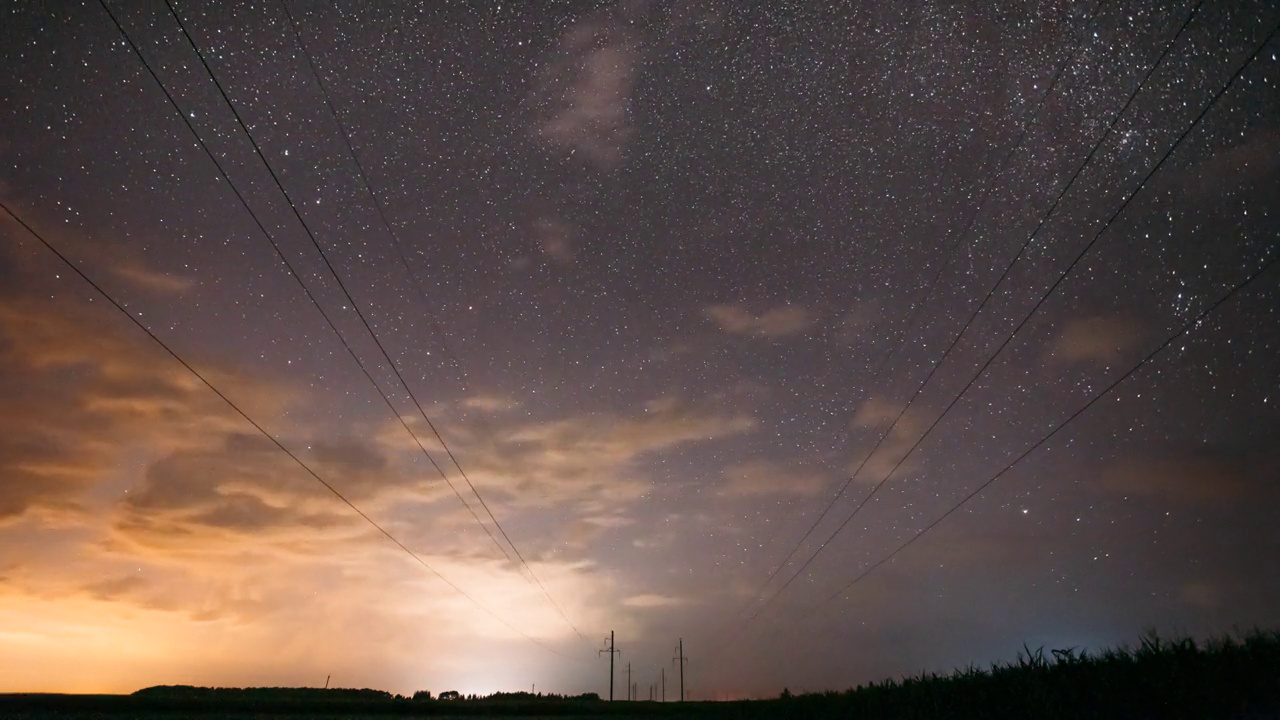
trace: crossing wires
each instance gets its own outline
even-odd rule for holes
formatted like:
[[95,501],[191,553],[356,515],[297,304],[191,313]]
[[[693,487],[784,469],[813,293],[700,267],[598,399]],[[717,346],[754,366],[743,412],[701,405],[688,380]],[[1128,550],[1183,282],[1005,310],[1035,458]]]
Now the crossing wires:
[[[1088,242],[1055,281],[1043,294],[1010,334],[979,368],[975,374],[903,456],[855,509],[781,589],[770,597],[765,606],[774,601],[799,574],[803,572],[813,560],[849,523],[866,502],[902,465],[909,456],[917,449],[1006,348],[1039,310],[1050,295],[1056,291],[1081,261],[1095,246],[1097,242],[1135,198],[1209,112],[1234,84],[1274,37],[1280,26],[1276,26],[1244,61],[1221,88],[1211,97],[1198,114],[1163,155],[1151,168],[1134,189],[1125,198],[1117,209]],[[1161,60],[1167,55],[1169,48],[1190,22],[1202,3],[1195,6],[1182,27],[1166,47]],[[1126,109],[1136,95],[1140,85],[1125,105]],[[1101,144],[1101,140],[1088,157],[1092,158]],[[1079,169],[1072,180],[1079,176]],[[1043,218],[1036,232],[1044,223]],[[1252,282],[1255,275],[1245,282]],[[1061,194],[1053,207],[1061,200]],[[1170,344],[1179,334],[1170,339]],[[1123,108],[1117,118],[1124,113]],[[1157,351],[1168,345],[1162,345]]]
[[[1197,15],[1205,0],[1200,0],[1192,8],[1178,29],[1165,44],[1159,56],[1132,90],[1121,107],[1114,115],[1106,130],[1076,169],[1017,252],[930,370],[889,426],[882,432],[870,451],[864,456],[847,482],[846,487],[861,474],[870,459],[898,425],[983,310],[992,299],[1019,260],[1023,257],[1049,218],[1053,215],[1068,192],[1113,132],[1118,123]],[[852,511],[767,600],[744,621],[748,624],[767,608],[801,576],[836,536],[840,534],[882,488],[893,474],[941,421],[1025,324],[1101,236],[1100,230],[1058,279],[1044,294],[1004,343],[987,360],[944,410],[898,462],[857,504]],[[829,503],[828,510],[836,502],[838,496]],[[1129,203],[1127,198],[1121,209]]]
[[[445,471],[430,455],[422,441],[396,409],[386,393],[372,375],[283,253],[275,240],[255,214],[213,153],[204,142],[172,95],[104,0],[99,0],[100,5],[193,135],[201,148],[216,166],[220,175],[228,184],[251,216],[289,272],[302,287],[309,300],[317,309],[371,384],[432,466],[467,509],[475,521],[507,559],[514,561],[507,549],[497,539],[455,487]],[[242,131],[246,134],[257,156],[280,191],[343,294],[426,423],[451,459],[453,455],[376,333],[358,304],[347,289],[335,267],[303,217],[229,97],[172,5],[166,0],[166,6],[224,101],[230,109]],[[463,476],[474,495],[484,503],[469,479]],[[489,513],[496,527],[497,520]],[[582,634],[570,624],[576,634]]]
[[[461,373],[465,375],[460,362],[449,346],[445,335],[416,275],[409,264],[402,240],[387,218],[383,204],[373,189],[366,171],[350,139],[350,134],[333,104],[329,91],[308,49],[286,0],[280,0],[280,5],[287,20],[297,46],[305,59],[307,66],[319,89],[326,107],[333,119],[349,156],[356,167],[363,186],[369,196],[385,230],[393,242],[398,259],[412,282],[444,351]],[[541,578],[537,575],[479,493],[434,425],[427,418],[427,423],[459,474],[465,481],[496,528],[515,554],[518,562],[535,582],[547,600],[583,641],[589,642],[573,623],[560,605],[552,596]]]
[[416,434],[400,414],[388,396],[341,332],[284,253],[275,238],[265,226],[242,193],[232,180],[221,163],[196,130],[183,110],[104,0],[98,1],[127,44],[156,84],[194,138],[197,144],[214,165],[219,175],[248,213],[290,275],[299,285],[312,306],[316,308],[330,329],[393,414],[415,442],[420,450],[445,481],[458,499],[471,513],[497,547],[506,554],[505,550],[483,524],[470,506],[439,467]]
[[[964,227],[949,247],[939,268],[926,287],[924,295],[910,316],[901,342],[885,354],[872,375],[871,385],[875,385],[888,361],[905,343],[928,300],[955,252],[963,243],[996,186],[996,179],[1003,174],[1012,159],[1025,140],[1029,130],[1039,118],[1040,111],[1054,92],[1063,74],[1082,49],[1089,30],[1106,0],[1100,0],[1095,6],[1071,51],[1063,57],[1045,91],[1029,114],[1017,138],[1007,151],[1002,161],[988,178],[984,191]],[[873,454],[877,451],[892,429],[891,427],[882,433],[868,453],[790,550],[755,591],[745,607],[738,612],[739,616],[771,584],[781,571],[791,561],[845,493]],[[909,400],[897,420],[901,419],[932,376],[932,371]]]
[[[1060,286],[1099,239],[1111,226],[1215,105],[1229,90],[1280,31],[1277,24],[1218,91],[1209,100],[1194,119],[1127,197],[1013,331],[1002,343],[933,423],[886,476],[886,481],[922,442],[1012,341],[1049,296]],[[1203,322],[1205,318],[1280,261],[1280,255],[1270,259],[1155,348],[1135,365],[988,480],[890,554],[878,561],[834,595],[828,601],[842,594],[872,571],[890,560],[920,537],[932,529],[1050,439],[1077,417],[1155,358],[1161,352]],[[842,531],[852,516],[836,532]]]

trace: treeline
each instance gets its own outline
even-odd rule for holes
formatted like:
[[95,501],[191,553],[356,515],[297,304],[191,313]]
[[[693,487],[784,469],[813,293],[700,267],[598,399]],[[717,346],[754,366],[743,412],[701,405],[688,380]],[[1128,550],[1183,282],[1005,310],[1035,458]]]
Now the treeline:
[[332,701],[337,702],[428,701],[551,702],[575,701],[580,702],[593,702],[601,700],[596,692],[577,695],[563,695],[554,693],[496,692],[489,695],[463,694],[456,691],[445,691],[436,696],[427,690],[421,690],[408,697],[380,690],[369,689],[286,687],[204,687],[184,685],[151,686],[132,693],[138,698],[207,700],[213,702],[232,700],[239,701]]
[[513,692],[496,692],[489,695],[463,694],[456,691],[446,691],[433,698],[431,691],[422,690],[414,693],[412,700],[416,701],[429,700],[458,701],[531,702],[553,702],[562,701],[593,702],[600,701],[598,693],[585,693],[578,695],[564,695],[553,693],[533,693],[521,691]]
[[397,697],[388,692],[373,689],[270,687],[237,688],[231,687],[203,687],[183,685],[167,685],[144,688],[133,693],[137,697],[162,699],[193,699],[214,701],[227,700],[291,700],[306,701],[321,700],[344,701],[368,701],[391,700]]

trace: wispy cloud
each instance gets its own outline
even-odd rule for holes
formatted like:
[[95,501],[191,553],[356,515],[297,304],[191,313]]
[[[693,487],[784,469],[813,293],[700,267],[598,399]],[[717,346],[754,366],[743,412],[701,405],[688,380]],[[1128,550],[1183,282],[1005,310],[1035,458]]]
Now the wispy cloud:
[[498,430],[497,439],[464,450],[472,460],[468,472],[472,479],[516,504],[575,506],[586,515],[597,516],[621,502],[633,501],[650,488],[637,463],[645,454],[662,452],[685,444],[713,442],[753,431],[757,424],[752,417],[705,404],[685,402],[675,398],[663,398],[633,415],[580,415],[549,422],[527,421]]
[[747,497],[766,495],[790,495],[811,496],[817,494],[830,481],[821,471],[799,464],[789,465],[774,461],[756,458],[727,466],[723,472],[724,480],[723,493],[730,496]]
[[562,220],[551,217],[543,217],[534,221],[532,229],[535,238],[544,255],[551,261],[562,264],[571,262],[575,256],[574,244],[575,234],[575,229],[573,225]]
[[196,283],[194,278],[166,273],[157,271],[148,267],[139,260],[128,260],[117,264],[112,268],[114,273],[142,290],[158,294],[175,294],[187,291],[194,287]]
[[570,155],[579,154],[591,165],[599,169],[612,170],[622,163],[626,145],[632,133],[630,122],[630,102],[639,55],[639,43],[628,31],[626,25],[613,10],[605,10],[580,20],[565,31],[555,51],[536,75],[531,95],[533,118],[532,136],[543,146]]
[[1066,362],[1080,362],[1089,361],[1107,365],[1115,364],[1124,359],[1125,355],[1137,345],[1143,336],[1136,323],[1120,316],[1095,316],[1074,319],[1066,323],[1050,348],[1054,358]]
[[[899,460],[904,458],[923,430],[925,410],[918,404],[913,405],[898,419],[903,405],[882,397],[873,396],[860,404],[850,421],[850,428],[855,431],[862,431],[864,438],[855,454],[856,460],[849,463],[848,471],[851,475],[862,465],[862,470],[858,477],[859,482],[875,484],[890,473]],[[888,431],[887,435],[873,456],[864,463],[862,459],[871,449],[882,432]],[[910,472],[915,464],[909,461],[903,463],[897,472],[903,474]]]
[[488,394],[476,394],[463,399],[461,404],[466,408],[488,413],[498,413],[510,411],[519,408],[522,403],[518,401],[501,396]]
[[709,306],[704,310],[720,327],[724,332],[736,335],[778,338],[798,334],[810,328],[814,322],[806,309],[799,305],[784,305],[770,309],[759,315],[753,314],[744,307],[736,304],[718,304]]
[[688,604],[688,600],[672,596],[656,594],[639,594],[623,599],[622,604],[628,607],[641,608],[665,608],[681,606]]
[[1248,182],[1263,178],[1280,168],[1280,129],[1264,127],[1246,136],[1233,146],[1222,150],[1194,166],[1188,173],[1186,188],[1188,194],[1207,196],[1217,195]]

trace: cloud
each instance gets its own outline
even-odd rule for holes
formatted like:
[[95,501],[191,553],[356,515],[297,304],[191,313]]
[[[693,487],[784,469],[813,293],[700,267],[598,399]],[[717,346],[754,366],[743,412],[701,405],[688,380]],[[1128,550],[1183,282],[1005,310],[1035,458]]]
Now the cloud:
[[1185,188],[1189,194],[1210,196],[1229,191],[1243,184],[1264,178],[1280,169],[1280,128],[1262,128],[1240,143],[1220,151],[1200,163],[1191,170]]
[[[141,483],[133,487],[124,501],[119,526],[124,532],[151,535],[176,535],[184,544],[203,528],[223,531],[217,536],[225,538],[227,532],[251,534],[260,539],[272,531],[294,532],[333,527],[362,528],[362,521],[275,447],[259,435],[227,434],[220,446],[179,451],[159,459],[148,468]],[[384,472],[387,462],[368,448],[351,443],[329,444],[314,440],[307,463],[359,505],[377,493],[386,492],[406,481],[399,475]]]
[[478,394],[463,399],[462,403],[463,407],[488,413],[495,413],[506,412],[517,409],[522,406],[520,402],[496,395]]
[[688,600],[671,596],[656,594],[640,594],[628,597],[622,600],[622,604],[628,607],[641,608],[665,608],[682,606],[688,604]]
[[535,76],[531,98],[534,116],[532,136],[545,147],[572,155],[579,154],[590,164],[599,169],[612,171],[622,163],[625,147],[632,133],[629,119],[631,95],[639,54],[639,44],[626,29],[625,23],[613,13],[604,11],[580,20],[565,32],[552,56]]
[[195,279],[156,271],[146,267],[140,260],[126,260],[115,265],[111,270],[116,274],[142,290],[159,294],[176,294],[185,292],[195,287]]
[[466,450],[466,456],[472,458],[467,468],[472,480],[504,495],[512,502],[520,504],[571,504],[590,515],[597,516],[603,511],[643,495],[649,488],[638,462],[646,454],[665,451],[684,444],[711,442],[753,431],[757,422],[748,415],[721,410],[712,405],[690,403],[671,397],[649,403],[638,416],[603,414],[579,415],[555,421],[522,421],[497,430],[496,437]]
[[843,343],[853,343],[867,336],[875,322],[882,313],[879,301],[859,301],[854,304],[835,325],[833,332],[834,337]]
[[[151,347],[147,339],[120,320],[102,315],[110,310],[100,306],[76,306],[70,302],[17,295],[0,300],[0,374],[7,379],[3,398],[6,412],[0,415],[0,521],[10,520],[36,507],[68,511],[79,507],[79,496],[131,448],[142,445],[159,452],[203,442],[205,438],[242,426],[244,422],[184,369]],[[254,393],[259,407],[278,410],[285,404],[284,394],[276,386],[259,386],[242,378],[237,385]],[[223,378],[230,374],[211,369],[209,375]]]
[[772,338],[778,338],[796,334],[804,331],[812,325],[812,320],[804,307],[797,305],[786,305],[770,309],[758,316],[753,314],[740,305],[732,304],[719,304],[708,306],[704,311],[728,334]]
[[[885,398],[872,396],[859,405],[850,421],[850,428],[865,435],[855,456],[846,469],[852,475],[862,465],[861,473],[857,477],[860,482],[872,484],[876,483],[893,471],[894,466],[908,453],[926,425],[921,421],[925,411],[918,405],[914,405],[898,418],[903,409],[903,404]],[[892,428],[871,457],[863,465],[863,458],[871,449],[882,432]],[[896,477],[900,477],[912,471],[915,464],[907,460],[897,471]]]
[[575,229],[573,225],[558,219],[544,216],[533,223],[533,232],[544,255],[554,262],[563,264],[571,262],[575,257],[574,246]]
[[[519,677],[546,663],[546,652],[478,608],[388,542],[108,307],[84,302],[81,293],[56,294],[10,282],[0,292],[0,398],[8,412],[0,416],[0,547],[25,548],[15,559],[0,560],[0,627],[22,627],[21,634],[0,631],[0,665],[25,668],[4,681],[30,690],[129,691],[143,678],[208,685],[307,684],[308,678],[333,672],[347,683],[411,691],[423,673],[459,689],[490,690],[493,671]],[[537,422],[496,394],[441,400],[438,413],[484,410],[494,431],[483,436],[454,427],[447,437],[472,477],[560,605],[579,627],[635,631],[644,610],[681,594],[619,589],[610,569],[591,562],[605,535],[630,533],[638,502],[654,488],[649,456],[689,446],[727,441],[753,432],[756,420],[715,397],[701,402],[667,395],[628,412],[576,414]],[[517,567],[500,556],[392,418],[316,419],[324,397],[285,377],[252,377],[202,357],[201,370],[238,397],[250,397],[254,416],[294,419],[278,427],[280,440],[453,583],[532,638],[567,645],[573,632]],[[486,652],[442,652],[486,642]],[[183,648],[201,647],[199,660],[184,661]],[[429,433],[419,432],[431,452],[441,449]]]
[[1280,475],[1280,455],[1263,443],[1250,450],[1238,451],[1212,447],[1184,448],[1169,448],[1161,454],[1135,455],[1113,463],[1101,473],[1101,487],[1110,492],[1130,496],[1160,498],[1175,502],[1198,505],[1217,502],[1236,502],[1247,500],[1264,503],[1280,501],[1280,490],[1275,481]]
[[748,497],[767,495],[789,495],[812,496],[818,494],[829,482],[829,478],[813,468],[799,464],[789,465],[757,458],[727,466],[723,471],[724,481],[722,492],[727,496]]
[[1052,357],[1067,363],[1092,361],[1105,365],[1113,365],[1123,360],[1127,353],[1134,349],[1142,339],[1142,334],[1135,323],[1120,316],[1095,316],[1075,319],[1067,322],[1050,347]]

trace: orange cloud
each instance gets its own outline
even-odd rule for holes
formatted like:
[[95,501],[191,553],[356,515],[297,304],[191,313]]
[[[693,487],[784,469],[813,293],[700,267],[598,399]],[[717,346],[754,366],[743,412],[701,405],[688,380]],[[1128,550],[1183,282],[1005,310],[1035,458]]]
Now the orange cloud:
[[[508,623],[500,622],[416,563],[332,496],[110,308],[69,294],[49,298],[11,284],[0,292],[0,372],[6,380],[0,443],[0,546],[17,550],[0,563],[0,666],[23,669],[0,680],[0,690],[127,691],[152,683],[299,685],[331,673],[344,684],[378,686],[406,692],[431,684],[475,691],[495,690],[545,664],[547,653],[520,633],[568,652],[578,638],[523,570],[502,557],[394,420],[352,420],[337,428],[312,423],[325,398],[284,378],[254,378],[204,360],[200,369],[235,397],[250,397],[255,416],[299,418],[279,428],[282,441],[436,570]],[[542,424],[502,410],[496,397],[478,396],[440,403],[432,411],[491,410],[494,433],[450,432],[449,439],[475,483],[524,549],[534,570],[578,628],[635,631],[648,605],[622,602],[638,595],[588,560],[601,537],[630,527],[629,509],[651,488],[642,459],[683,445],[727,440],[754,431],[755,420],[715,399],[694,403],[669,395],[627,414],[569,416]],[[445,463],[439,444],[419,420],[410,423],[436,458]]]
[[[67,509],[78,506],[78,496],[131,447],[143,444],[156,451],[199,443],[208,435],[243,427],[243,423],[188,372],[151,347],[146,338],[127,325],[103,317],[109,310],[103,306],[76,307],[69,301],[8,297],[0,300],[0,373],[9,380],[4,414],[0,414],[0,521],[11,519],[36,506]],[[279,407],[284,401],[280,393],[264,386],[256,392],[263,407]]]
[[[152,683],[315,685],[315,678],[331,673],[345,684],[413,691],[426,679],[480,692],[511,686],[502,673],[524,677],[548,654],[519,633],[550,643],[567,643],[574,633],[521,571],[496,555],[461,507],[442,506],[414,448],[412,454],[355,424],[336,432],[301,420],[282,427],[281,440],[455,584],[511,625],[501,623],[417,564],[309,477],[106,304],[26,286],[32,277],[21,268],[0,291],[0,391],[0,547],[9,548],[0,565],[0,691],[127,691]],[[603,627],[616,595],[611,579],[578,557],[529,559],[569,615],[585,627]],[[200,369],[236,397],[251,397],[255,416],[310,418],[321,400],[282,378],[252,378],[205,361]],[[440,652],[439,648],[470,646],[478,638],[501,649],[464,655]],[[608,621],[634,628],[626,613]]]

